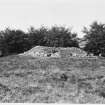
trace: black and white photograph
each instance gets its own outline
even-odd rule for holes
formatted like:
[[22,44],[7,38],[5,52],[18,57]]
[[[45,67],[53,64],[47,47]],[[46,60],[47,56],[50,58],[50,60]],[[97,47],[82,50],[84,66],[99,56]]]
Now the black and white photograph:
[[0,103],[32,103],[55,104],[53,103],[60,104],[105,104],[105,12],[105,0],[0,0]]

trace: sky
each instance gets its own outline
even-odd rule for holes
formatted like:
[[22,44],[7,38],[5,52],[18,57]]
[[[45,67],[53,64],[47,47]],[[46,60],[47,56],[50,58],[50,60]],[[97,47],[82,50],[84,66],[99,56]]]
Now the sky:
[[35,28],[39,28],[41,25],[49,27],[54,26],[52,25],[64,26],[72,29],[72,32],[77,32],[79,37],[82,37],[83,35],[82,31],[84,26],[88,27],[94,21],[105,23],[105,0],[0,0],[0,30],[3,30],[8,27],[18,29],[22,29],[20,30],[26,31],[28,30],[30,26],[34,26]]

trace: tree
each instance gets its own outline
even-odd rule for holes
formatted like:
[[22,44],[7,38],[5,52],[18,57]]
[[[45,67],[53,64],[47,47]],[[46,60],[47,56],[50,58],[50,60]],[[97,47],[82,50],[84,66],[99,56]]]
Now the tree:
[[58,47],[79,47],[77,39],[77,34],[75,33],[71,33],[71,32],[68,28],[62,27],[53,26],[51,29],[45,28],[47,27],[42,26],[41,28],[37,29],[36,29],[33,27],[31,27],[28,31],[28,33],[26,33],[20,30],[12,30],[8,28],[3,31],[0,32],[0,49],[3,53],[3,56],[13,54],[15,53],[16,54],[24,52],[30,49],[35,46],[39,45],[41,46]]
[[27,33],[26,35],[23,31],[19,30],[12,30],[8,28],[5,30],[0,32],[1,39],[0,40],[0,47],[4,55],[7,55],[15,53],[21,53],[29,49],[30,47],[30,42],[29,44]]
[[41,28],[37,29],[33,28],[35,27],[30,27],[29,31],[28,29],[29,41],[31,42],[31,46],[35,46],[39,45],[44,46],[45,45],[44,38],[46,35],[48,31],[48,29],[46,27],[42,26]]
[[51,29],[50,28],[44,38],[45,45],[51,47],[79,47],[78,43],[76,39],[77,34],[75,33],[71,33],[71,31],[67,28],[63,27],[53,26]]
[[96,22],[94,22],[90,25],[90,29],[87,29],[85,26],[83,31],[85,34],[84,38],[87,40],[87,43],[85,47],[84,46],[84,50],[85,50],[89,53],[94,53],[92,54],[97,55],[102,54],[100,55],[105,56],[105,24],[99,23],[95,21]]

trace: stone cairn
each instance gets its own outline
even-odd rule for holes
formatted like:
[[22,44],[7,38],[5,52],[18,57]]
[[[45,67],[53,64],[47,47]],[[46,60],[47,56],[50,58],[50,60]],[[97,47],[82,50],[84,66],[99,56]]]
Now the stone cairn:
[[74,47],[60,48],[62,47],[57,48],[51,47],[38,46],[34,47],[32,49],[21,54],[18,55],[29,56],[27,55],[34,57],[50,57],[54,58],[52,57],[58,58],[62,57],[77,58],[91,58],[89,59],[93,58],[97,58],[97,57],[91,54],[88,55],[86,52],[79,48]]
[[23,53],[24,54],[20,54],[18,55],[28,56],[29,55],[33,57],[60,57],[60,52],[55,49],[54,49],[50,47],[37,46],[28,51]]

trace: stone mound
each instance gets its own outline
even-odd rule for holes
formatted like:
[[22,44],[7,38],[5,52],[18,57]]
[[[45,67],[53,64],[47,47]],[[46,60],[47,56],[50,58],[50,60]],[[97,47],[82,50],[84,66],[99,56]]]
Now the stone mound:
[[74,47],[68,47],[66,48],[60,48],[60,51],[62,55],[62,56],[66,57],[64,56],[71,57],[86,57],[87,55],[87,53],[81,49]]
[[20,55],[24,55],[25,56],[30,55],[34,57],[60,57],[60,52],[55,48],[51,47],[37,46],[28,51],[23,53],[24,54],[20,54]]
[[38,46],[37,46],[33,48],[28,51],[27,51],[23,53],[18,55],[29,56],[27,55],[34,57],[57,57],[55,58],[64,57],[68,57],[83,58],[93,58],[96,56],[87,56],[87,53],[81,49],[80,48],[72,47],[62,48],[64,47],[56,47],[58,48],[52,47]]

